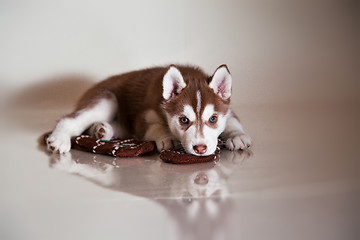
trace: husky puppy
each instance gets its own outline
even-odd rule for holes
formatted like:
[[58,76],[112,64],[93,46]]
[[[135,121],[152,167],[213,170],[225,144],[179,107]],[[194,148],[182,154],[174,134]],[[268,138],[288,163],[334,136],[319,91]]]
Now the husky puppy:
[[50,152],[63,153],[70,151],[71,145],[71,137],[81,134],[86,131],[93,136],[103,140],[108,140],[113,137],[126,138],[135,138],[140,140],[155,141],[158,151],[169,149],[181,145],[187,153],[202,156],[210,155],[216,150],[217,139],[221,137],[229,150],[247,149],[251,144],[251,138],[245,133],[239,120],[235,114],[230,108],[232,78],[226,65],[219,66],[211,77],[197,67],[177,65],[171,65],[167,67],[158,67],[129,72],[111,77],[97,84],[91,88],[82,96],[73,112],[60,119],[52,133],[47,140],[47,147]]

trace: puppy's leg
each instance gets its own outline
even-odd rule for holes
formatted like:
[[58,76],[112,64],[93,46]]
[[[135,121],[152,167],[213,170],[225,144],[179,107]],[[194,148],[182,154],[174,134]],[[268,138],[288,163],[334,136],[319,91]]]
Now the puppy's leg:
[[222,136],[226,142],[226,147],[231,151],[240,149],[243,150],[251,146],[252,142],[251,138],[247,135],[243,129],[242,125],[236,115],[232,112],[231,112],[226,124],[225,130],[222,134]]
[[115,120],[111,122],[97,122],[93,123],[89,129],[89,134],[94,137],[100,139],[105,140],[109,140],[113,137],[122,138],[128,138],[129,136],[125,130],[121,126],[117,120]]
[[145,115],[145,119],[147,126],[147,128],[144,136],[144,140],[149,141],[155,141],[156,143],[157,149],[158,151],[171,149],[173,145],[173,141],[174,139],[172,135],[169,131],[166,125],[156,112],[152,110],[149,110]]
[[68,152],[71,147],[71,137],[81,134],[95,122],[109,122],[114,119],[117,111],[117,101],[113,93],[106,96],[108,97],[99,98],[94,102],[88,104],[84,106],[80,109],[71,114],[66,117],[62,118],[57,124],[54,130],[47,140],[47,146],[49,151],[54,152],[61,153]]
[[98,139],[106,140],[110,140],[114,135],[114,132],[112,127],[109,123],[105,122],[96,122],[94,123],[93,123],[89,130],[89,134],[94,137]]

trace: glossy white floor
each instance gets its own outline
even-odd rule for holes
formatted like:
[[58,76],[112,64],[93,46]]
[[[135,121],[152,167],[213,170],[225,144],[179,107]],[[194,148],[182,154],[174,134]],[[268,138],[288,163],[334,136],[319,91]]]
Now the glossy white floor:
[[[49,102],[40,101],[36,107],[29,105],[37,95],[32,92],[28,96],[23,92],[6,97],[3,93],[0,124],[2,135],[0,169],[1,184],[0,213],[0,239],[7,239],[257,239],[291,239],[338,240],[357,239],[359,221],[356,177],[358,172],[356,163],[354,129],[356,119],[353,106],[336,105],[250,106],[238,106],[237,110],[247,130],[254,140],[254,145],[249,152],[230,152],[222,149],[219,162],[181,166],[162,163],[157,154],[141,158],[122,159],[75,151],[63,156],[46,154],[37,144],[37,137],[54,126],[55,120],[69,109],[67,104],[64,108],[55,108]],[[201,184],[194,179],[205,176],[209,179]]]

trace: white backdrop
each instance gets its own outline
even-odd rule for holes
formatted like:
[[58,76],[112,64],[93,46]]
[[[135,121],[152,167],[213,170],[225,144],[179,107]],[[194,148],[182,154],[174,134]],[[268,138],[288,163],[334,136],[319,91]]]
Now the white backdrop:
[[84,74],[98,81],[110,75],[143,67],[173,63],[187,63],[199,65],[210,74],[222,63],[227,63],[234,77],[234,93],[233,104],[252,104],[324,101],[355,97],[353,72],[355,68],[353,59],[355,50],[355,20],[356,12],[353,1],[241,1],[219,0],[191,0],[178,1],[156,0],[152,1],[140,0],[125,1],[121,0],[62,0],[57,1],[23,0],[0,0],[0,77],[2,89],[19,89],[64,74]]

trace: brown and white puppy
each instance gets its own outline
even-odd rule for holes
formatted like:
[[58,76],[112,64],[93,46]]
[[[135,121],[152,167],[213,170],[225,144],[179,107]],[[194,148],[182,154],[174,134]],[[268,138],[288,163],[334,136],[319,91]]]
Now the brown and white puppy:
[[86,92],[78,103],[74,112],[61,119],[57,124],[54,130],[47,140],[48,149],[53,152],[61,153],[68,152],[71,147],[70,138],[87,130],[94,136],[101,139],[108,140],[113,137],[126,138],[133,137],[138,139],[155,141],[158,150],[170,149],[180,143],[187,153],[197,155],[211,155],[216,149],[218,136],[224,140],[229,151],[248,148],[251,144],[251,139],[244,131],[240,122],[230,108],[230,102],[232,78],[226,65],[219,66],[213,75],[209,76],[197,67],[171,65],[167,67],[158,67],[135,71],[111,77],[97,84]]

